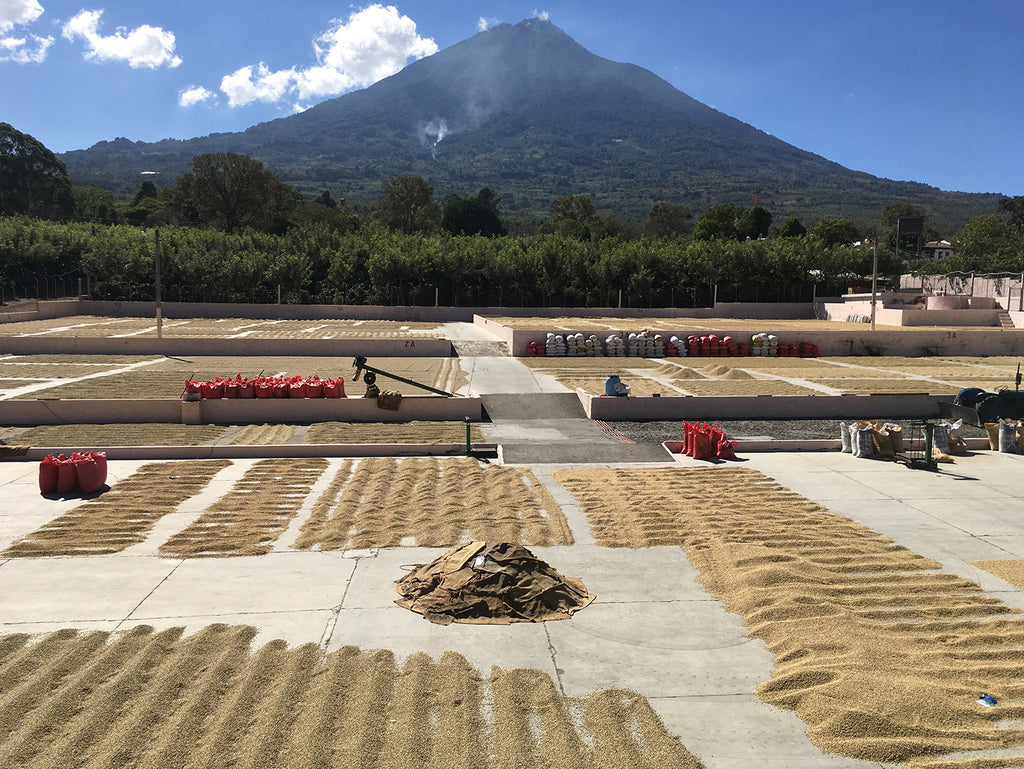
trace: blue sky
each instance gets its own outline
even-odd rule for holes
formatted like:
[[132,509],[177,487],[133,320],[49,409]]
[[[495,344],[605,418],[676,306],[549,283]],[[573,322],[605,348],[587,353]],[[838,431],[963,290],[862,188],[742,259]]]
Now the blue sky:
[[241,130],[366,85],[411,61],[463,40],[485,27],[544,15],[592,53],[645,67],[695,98],[790,143],[857,170],[892,179],[919,181],[949,190],[1024,195],[1024,49],[1019,40],[1024,24],[1023,0],[860,0],[851,3],[725,0],[707,3],[664,0],[618,3],[589,0],[506,1],[418,0],[388,4],[333,4],[315,0],[176,0],[172,3],[146,3],[135,0],[0,0],[0,120],[32,135],[58,153],[120,136],[147,141]]

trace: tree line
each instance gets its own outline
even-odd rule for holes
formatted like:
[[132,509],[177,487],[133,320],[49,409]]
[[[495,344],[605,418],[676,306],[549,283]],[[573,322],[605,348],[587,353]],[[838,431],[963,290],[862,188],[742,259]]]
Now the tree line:
[[[557,232],[518,237],[440,234],[406,234],[370,221],[348,232],[318,222],[295,227],[280,235],[246,230],[236,232],[171,225],[158,228],[162,297],[165,301],[274,302],[299,303],[494,306],[617,306],[706,306],[716,298],[720,301],[810,301],[811,297],[842,292],[849,277],[870,270],[871,253],[847,246],[824,246],[810,238],[778,238],[757,241],[697,240],[681,236],[586,240]],[[154,295],[156,229],[121,224],[61,223],[27,217],[0,217],[0,272],[4,296],[51,296],[76,291],[79,278],[93,299],[150,300]]]

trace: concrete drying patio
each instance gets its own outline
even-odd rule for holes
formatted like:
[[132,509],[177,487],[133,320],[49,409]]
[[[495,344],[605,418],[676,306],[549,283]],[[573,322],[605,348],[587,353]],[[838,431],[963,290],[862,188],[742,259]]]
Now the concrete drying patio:
[[[434,625],[395,604],[394,582],[413,564],[433,561],[445,548],[396,548],[361,551],[299,552],[290,549],[302,512],[266,557],[170,559],[158,557],[156,546],[198,514],[185,510],[165,516],[146,541],[113,556],[0,559],[0,633],[46,633],[63,628],[122,630],[144,623],[159,629],[184,625],[189,633],[214,623],[253,625],[259,630],[254,647],[279,637],[292,645],[313,641],[329,652],[347,645],[392,649],[400,659],[420,650],[436,657],[448,648],[457,651],[485,674],[492,666],[534,668],[548,673],[566,696],[577,696],[608,687],[631,688],[648,698],[670,730],[711,769],[739,767],[863,767],[877,764],[821,753],[804,735],[805,724],[793,713],[764,704],[753,691],[771,676],[772,658],[760,641],[747,637],[743,624],[697,583],[698,574],[680,548],[611,549],[597,546],[573,498],[550,475],[562,465],[544,464],[532,468],[562,506],[577,542],[573,546],[530,549],[565,575],[581,578],[598,600],[568,621],[506,626]],[[758,454],[742,458],[744,466],[761,471],[800,494],[869,527],[973,582],[1012,607],[1024,608],[1024,591],[970,565],[973,560],[1024,558],[1018,483],[1024,457],[983,451],[931,473],[836,453]],[[0,463],[0,487],[6,501],[0,514],[0,549],[82,501],[44,499],[38,492],[35,463]],[[197,507],[227,492],[231,481],[216,481],[194,502]],[[132,473],[141,463],[115,460],[110,466],[111,483]]]
[[[771,678],[776,661],[764,643],[698,581],[700,575],[680,545],[628,549],[599,546],[579,500],[553,476],[565,468],[704,468],[713,476],[714,465],[665,455],[660,447],[629,445],[584,416],[579,400],[549,376],[493,352],[494,337],[477,326],[451,323],[443,331],[460,354],[468,392],[480,397],[492,420],[482,427],[486,439],[502,444],[504,462],[528,468],[563,510],[576,543],[530,550],[566,576],[581,578],[597,599],[569,620],[538,624],[437,626],[394,604],[394,583],[413,565],[432,561],[447,548],[403,547],[302,552],[291,547],[331,474],[325,472],[267,555],[224,558],[166,558],[157,549],[227,493],[256,459],[238,459],[197,496],[159,520],[143,541],[111,556],[0,557],[0,637],[21,633],[39,637],[66,628],[120,632],[143,624],[159,629],[183,627],[189,635],[217,623],[254,626],[253,649],[281,638],[291,647],[310,642],[329,654],[349,645],[392,650],[401,662],[420,651],[437,658],[448,649],[459,653],[485,677],[493,667],[535,669],[550,677],[562,695],[575,698],[616,686],[646,696],[671,732],[710,769],[810,767],[832,769],[890,766],[823,752],[805,734],[808,725],[792,711],[766,704],[754,691]],[[941,571],[975,582],[989,596],[1014,609],[1024,609],[1024,591],[971,564],[982,560],[1024,560],[1024,536],[1019,486],[1024,456],[979,450],[933,472],[910,470],[891,462],[856,459],[838,452],[750,453],[722,466],[755,469],[798,494],[941,565]],[[46,499],[38,493],[36,462],[0,462],[0,550],[80,504],[80,499]],[[146,462],[111,460],[108,481],[114,488]],[[963,757],[1018,754],[1020,750],[974,751]]]

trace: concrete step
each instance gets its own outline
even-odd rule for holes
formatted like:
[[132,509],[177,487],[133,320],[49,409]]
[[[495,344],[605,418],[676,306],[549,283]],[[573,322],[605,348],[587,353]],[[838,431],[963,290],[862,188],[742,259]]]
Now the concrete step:
[[1002,328],[1016,328],[1012,319],[1007,310],[999,310],[997,313],[997,317]]

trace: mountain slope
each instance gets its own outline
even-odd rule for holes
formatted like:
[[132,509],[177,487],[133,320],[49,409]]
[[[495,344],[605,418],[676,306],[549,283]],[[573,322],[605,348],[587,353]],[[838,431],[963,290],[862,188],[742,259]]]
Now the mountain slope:
[[512,214],[542,213],[559,194],[592,193],[600,210],[641,218],[655,201],[684,202],[699,210],[718,202],[748,203],[754,193],[776,214],[876,219],[883,204],[902,199],[928,206],[938,218],[958,225],[976,213],[992,211],[998,196],[946,193],[925,185],[887,181],[854,171],[786,143],[700,103],[643,68],[602,59],[585,50],[550,22],[535,19],[497,26],[416,63],[366,89],[333,99],[296,115],[256,125],[240,133],[147,144],[118,140],[62,155],[75,183],[95,183],[128,195],[137,189],[139,170],[159,170],[167,183],[187,169],[194,154],[230,151],[254,156],[303,192],[314,194],[325,188],[348,199],[377,199],[382,180],[396,174],[420,174],[440,193],[470,194],[487,185],[502,195],[503,209]]

